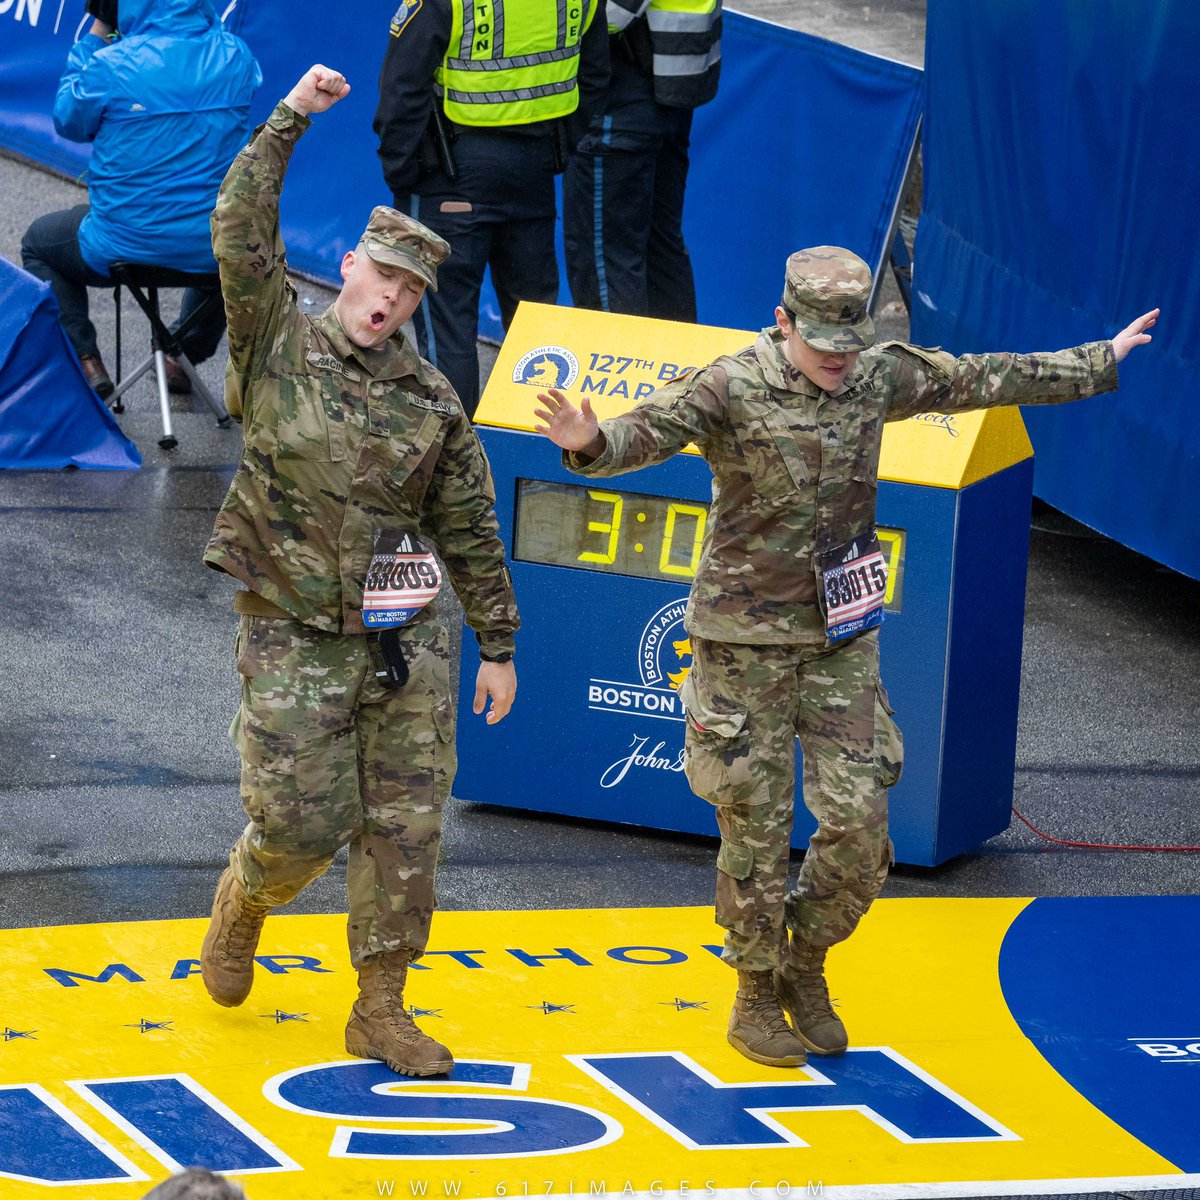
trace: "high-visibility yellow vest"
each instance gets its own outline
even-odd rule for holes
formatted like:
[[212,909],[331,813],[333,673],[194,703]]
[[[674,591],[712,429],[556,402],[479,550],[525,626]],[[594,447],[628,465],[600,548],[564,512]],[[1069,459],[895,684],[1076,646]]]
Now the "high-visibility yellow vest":
[[648,0],[608,0],[607,11],[610,34],[625,33],[638,17],[644,17],[648,26],[653,56],[654,91],[657,100],[667,106],[693,108],[709,101],[716,93],[720,67],[721,0]]
[[[621,32],[639,15],[646,15],[651,27],[673,32],[706,32],[719,14],[722,0],[650,0],[649,5],[642,0],[613,0],[607,7],[610,34]],[[671,19],[662,16],[668,13],[674,13],[694,20],[672,23]]]
[[447,53],[436,74],[447,117],[462,125],[491,127],[528,124],[565,116],[575,111],[579,103],[577,77],[581,39],[595,13],[599,0],[453,0],[451,36]]

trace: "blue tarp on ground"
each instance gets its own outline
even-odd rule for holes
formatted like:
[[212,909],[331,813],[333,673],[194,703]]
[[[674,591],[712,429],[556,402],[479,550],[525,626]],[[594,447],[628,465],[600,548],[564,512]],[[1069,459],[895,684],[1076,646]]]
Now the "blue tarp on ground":
[[913,338],[953,350],[1048,350],[1114,334],[1134,317],[1158,305],[1164,310],[1151,347],[1137,351],[1121,369],[1120,394],[1056,408],[1024,410],[1035,448],[1035,493],[1089,526],[1179,571],[1200,579],[1200,548],[1185,490],[1200,472],[1200,431],[1194,394],[1200,370],[1200,295],[1193,277],[1200,255],[1196,203],[1200,193],[1200,163],[1195,130],[1195,74],[1200,55],[1200,7],[1192,0],[1160,0],[1153,4],[1059,0],[992,0],[987,5],[929,0],[924,141],[924,208],[917,238]]
[[72,466],[100,469],[137,469],[141,464],[141,455],[85,380],[76,357],[59,323],[57,306],[48,286],[0,257],[0,467],[38,469]]
[[[717,99],[697,112],[685,225],[696,269],[700,320],[712,324],[748,328],[767,323],[781,291],[785,256],[803,244],[832,243],[850,246],[873,263],[880,261],[920,107],[921,71],[732,12],[726,15],[721,86]],[[378,75],[396,0],[367,0],[343,10],[305,14],[281,0],[239,0],[228,9],[227,25],[248,41],[263,66],[264,82],[253,111],[260,121],[314,60],[343,69],[352,84],[351,96],[318,121],[294,157],[283,202],[283,229],[293,267],[324,280],[337,281],[337,263],[359,234],[374,204],[391,202],[383,181],[372,127]],[[85,169],[87,150],[56,138],[48,117],[56,85],[79,20],[40,0],[15,0],[0,17],[0,144],[75,176]],[[482,331],[498,332],[494,315]]]

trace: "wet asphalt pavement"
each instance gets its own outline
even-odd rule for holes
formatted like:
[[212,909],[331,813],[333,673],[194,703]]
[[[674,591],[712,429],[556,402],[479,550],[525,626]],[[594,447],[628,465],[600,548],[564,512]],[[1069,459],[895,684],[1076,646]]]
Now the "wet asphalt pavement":
[[[201,410],[176,412],[177,450],[161,451],[156,397],[148,378],[133,388],[121,423],[146,458],[141,472],[1,472],[0,668],[8,685],[0,698],[4,820],[0,828],[0,923],[10,926],[204,914],[214,877],[239,826],[236,757],[225,733],[238,699],[232,657],[231,581],[202,566],[201,553],[239,454],[239,430],[222,430]],[[1038,505],[1031,534],[1015,803],[1040,828],[1067,839],[1125,844],[1200,845],[1200,744],[1194,715],[1200,701],[1200,586]],[[712,895],[712,841],[454,803],[448,815],[440,893],[443,906],[465,908],[709,903]],[[1007,832],[938,869],[897,868],[886,896],[1155,894],[1196,891],[1200,861],[1192,854],[1082,851],[1049,845],[1016,822]],[[33,216],[78,197],[75,186],[11,159],[0,158],[0,187],[17,201],[0,216],[0,253],[17,260],[20,232]],[[345,905],[337,867],[296,903],[306,911],[337,911]],[[112,299],[107,292],[92,293],[102,347],[112,345]],[[145,322],[126,300],[127,366],[141,351],[133,335]],[[214,391],[220,387],[224,350],[201,369]],[[302,298],[319,310],[330,292],[301,280]],[[445,599],[448,619],[460,623],[452,598]]]

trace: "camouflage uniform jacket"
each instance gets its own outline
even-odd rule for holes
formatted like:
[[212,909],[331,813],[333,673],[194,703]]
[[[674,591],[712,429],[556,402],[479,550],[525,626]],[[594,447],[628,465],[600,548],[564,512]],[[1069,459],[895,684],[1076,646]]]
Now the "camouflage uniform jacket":
[[[449,383],[397,334],[385,346],[366,351],[350,342],[331,308],[316,318],[302,313],[287,274],[277,206],[293,145],[311,122],[282,103],[237,157],[224,180],[212,219],[213,239],[227,312],[230,358],[225,387],[227,409],[244,424],[244,452],[204,556],[206,564],[228,573],[299,621],[328,632],[362,633],[362,588],[379,528],[425,535],[437,546],[470,623],[488,652],[511,651],[519,620],[494,510],[494,487],[485,454]],[[416,620],[433,618],[431,605]]]
[[1098,342],[1053,354],[999,354],[954,356],[897,342],[884,343],[864,352],[837,391],[826,394],[785,360],[778,331],[767,329],[750,348],[672,381],[626,414],[600,423],[607,445],[595,460],[564,453],[564,464],[585,476],[608,476],[661,462],[693,442],[713,471],[713,500],[685,623],[694,636],[734,643],[799,643],[821,637],[824,626],[818,606],[819,555],[874,527],[883,423],[928,411],[957,412],[1007,404],[1056,403],[1115,389],[1118,376],[1110,342]]

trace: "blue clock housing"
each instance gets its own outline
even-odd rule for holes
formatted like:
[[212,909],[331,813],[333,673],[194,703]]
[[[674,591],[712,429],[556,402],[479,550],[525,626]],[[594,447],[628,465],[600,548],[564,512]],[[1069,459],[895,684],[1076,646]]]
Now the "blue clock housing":
[[[493,468],[502,538],[514,552],[511,567],[523,623],[516,660],[521,689],[515,707],[500,725],[487,727],[470,711],[471,689],[464,687],[458,727],[459,765],[455,794],[460,798],[545,812],[716,836],[712,807],[692,794],[681,769],[685,723],[676,690],[690,664],[690,646],[682,621],[688,586],[686,576],[664,578],[656,564],[684,563],[691,539],[684,510],[708,504],[712,478],[702,458],[687,454],[590,488],[622,499],[619,528],[612,532],[614,501],[596,505],[594,526],[578,542],[578,552],[614,560],[568,565],[576,536],[565,530],[548,561],[522,561],[529,539],[517,530],[518,500],[533,482],[586,491],[590,485],[562,467],[560,451],[536,433],[485,424],[478,429]],[[1007,828],[1012,797],[1032,461],[1026,458],[960,488],[880,481],[879,525],[903,535],[902,602],[886,614],[881,637],[883,676],[906,740],[904,775],[890,793],[891,830],[899,862],[935,866]],[[815,826],[798,796],[793,845],[803,848]],[[663,558],[664,515],[673,510],[681,515],[673,554]],[[649,554],[646,577],[616,572],[622,557]],[[478,663],[473,639],[465,638],[463,673],[471,681]],[[639,552],[633,548],[640,514],[654,533]],[[559,492],[566,528],[572,504]]]

